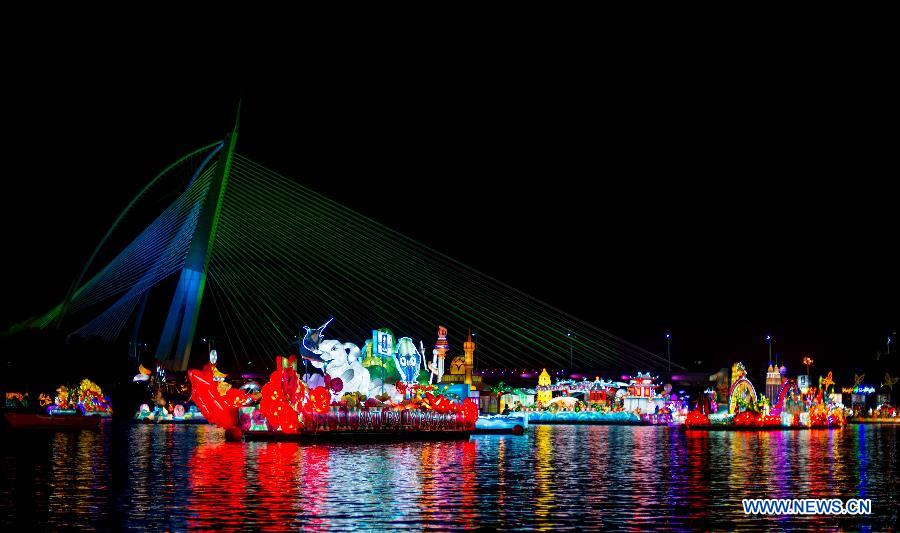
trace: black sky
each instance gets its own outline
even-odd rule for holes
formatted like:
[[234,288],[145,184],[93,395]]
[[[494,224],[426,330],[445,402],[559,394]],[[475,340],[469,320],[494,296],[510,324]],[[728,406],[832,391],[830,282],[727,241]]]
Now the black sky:
[[[852,361],[871,358],[900,323],[898,310],[896,104],[879,73],[848,68],[843,76],[823,65],[770,69],[762,64],[700,62],[689,68],[675,61],[664,70],[618,69],[600,63],[520,61],[498,63],[319,69],[306,65],[289,81],[265,86],[239,77],[231,83],[206,83],[191,77],[121,77],[105,68],[6,78],[6,151],[2,202],[4,290],[3,324],[43,311],[59,300],[87,255],[122,207],[155,172],[189,150],[221,137],[231,123],[238,98],[244,98],[239,151],[451,256],[652,351],[664,352],[663,331],[674,332],[673,358],[714,367],[739,359],[757,365],[766,361],[765,333],[776,335],[775,349],[797,367],[802,353],[809,353],[824,366],[852,366]],[[375,189],[390,196],[393,210],[381,210],[370,200]]]

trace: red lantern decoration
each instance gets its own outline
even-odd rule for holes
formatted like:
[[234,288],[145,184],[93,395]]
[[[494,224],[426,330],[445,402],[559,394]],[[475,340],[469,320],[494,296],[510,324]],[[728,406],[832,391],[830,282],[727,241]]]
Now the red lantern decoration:
[[269,423],[276,428],[280,427],[284,431],[288,431],[295,430],[298,425],[297,412],[293,410],[286,400],[285,394],[281,388],[281,379],[271,381],[264,386],[261,390],[262,395],[260,403],[260,411]]
[[707,415],[698,410],[690,412],[686,417],[684,422],[686,427],[703,426],[710,425],[710,421]]
[[781,417],[777,415],[766,415],[761,418],[759,422],[761,426],[766,427],[776,427],[782,425]]
[[285,394],[289,397],[295,396],[297,389],[300,384],[296,372],[290,370],[281,372],[281,387]]
[[299,428],[299,417],[298,413],[289,407],[285,407],[280,412],[278,419],[279,425],[282,431],[288,433],[296,433]]
[[828,427],[827,415],[823,412],[814,412],[810,414],[810,427]]
[[752,411],[745,411],[738,414],[733,418],[733,424],[737,426],[746,427],[755,426],[759,425],[759,423],[761,416],[760,414]]
[[437,396],[433,401],[432,405],[434,410],[441,414],[450,412],[452,402],[447,398],[443,396]]
[[309,396],[309,404],[312,412],[321,414],[327,412],[329,408],[331,394],[324,386],[320,386],[311,390]]
[[478,405],[470,398],[466,398],[463,402],[462,406],[462,410],[465,417],[465,420],[468,426],[473,427],[479,416],[479,412]]

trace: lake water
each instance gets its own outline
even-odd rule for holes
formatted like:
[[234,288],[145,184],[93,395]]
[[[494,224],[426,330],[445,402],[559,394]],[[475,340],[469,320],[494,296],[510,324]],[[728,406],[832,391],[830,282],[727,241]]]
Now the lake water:
[[[217,529],[277,530],[435,528],[563,529],[582,528],[627,529],[866,529],[896,529],[900,512],[900,476],[897,426],[851,426],[838,430],[747,432],[688,432],[666,427],[598,426],[533,426],[525,436],[473,436],[468,441],[359,445],[304,445],[293,443],[225,443],[222,431],[208,426],[152,426],[106,421],[101,431],[22,436],[3,434],[0,516],[6,532],[12,524],[30,529],[163,530]],[[742,513],[741,498],[871,498],[873,507],[869,517],[748,517]]]

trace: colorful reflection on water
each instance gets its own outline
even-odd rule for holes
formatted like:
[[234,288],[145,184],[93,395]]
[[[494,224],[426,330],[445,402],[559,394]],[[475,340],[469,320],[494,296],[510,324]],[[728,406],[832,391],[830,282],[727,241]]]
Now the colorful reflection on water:
[[[3,524],[45,529],[86,528],[100,529],[209,530],[360,529],[427,528],[450,529],[488,527],[504,529],[600,528],[799,529],[892,529],[898,522],[900,482],[897,426],[852,426],[839,430],[748,432],[699,432],[657,427],[601,426],[534,426],[526,436],[475,436],[467,441],[358,445],[303,445],[295,443],[225,443],[221,431],[207,426],[146,426],[106,422],[101,432],[37,435],[3,435],[0,514]],[[849,517],[748,517],[742,514],[741,498],[872,498],[874,515],[861,520]]]

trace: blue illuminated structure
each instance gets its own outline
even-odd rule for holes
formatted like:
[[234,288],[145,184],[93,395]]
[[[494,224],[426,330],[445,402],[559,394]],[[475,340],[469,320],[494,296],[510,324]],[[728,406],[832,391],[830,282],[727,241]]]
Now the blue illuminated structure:
[[220,150],[215,173],[212,178],[195,227],[188,252],[169,310],[156,353],[156,359],[166,361],[169,368],[183,371],[187,368],[207,277],[209,263],[216,235],[217,225],[237,139],[240,119],[240,105],[232,132],[224,140],[224,148]]

